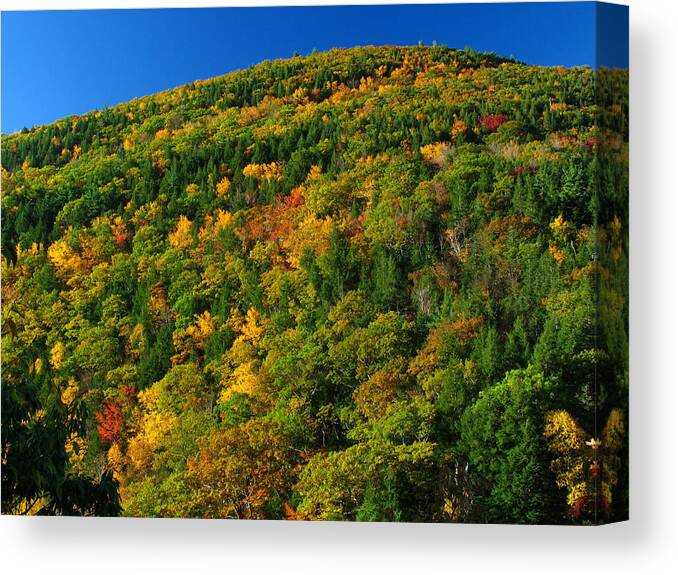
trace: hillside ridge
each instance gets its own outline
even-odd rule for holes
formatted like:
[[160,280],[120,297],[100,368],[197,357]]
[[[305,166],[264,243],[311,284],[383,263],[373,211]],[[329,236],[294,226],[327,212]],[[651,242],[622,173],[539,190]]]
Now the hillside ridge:
[[346,48],[334,48],[321,52],[310,53],[306,55],[299,55],[286,58],[276,58],[262,61],[247,67],[237,69],[215,76],[190,81],[182,84],[111,105],[98,108],[79,114],[70,114],[47,124],[36,125],[30,128],[24,128],[15,132],[1,135],[7,137],[39,131],[55,124],[69,120],[84,118],[111,109],[128,106],[136,102],[142,102],[163,96],[170,96],[175,92],[197,84],[202,85],[211,83],[225,82],[240,74],[249,72],[261,66],[276,65],[308,60],[317,54],[334,54],[342,52],[347,54],[363,50],[389,51],[412,50],[433,50],[476,54],[481,56],[492,57],[497,63],[504,62],[521,63],[510,57],[502,57],[490,52],[476,52],[469,49],[458,49],[441,46],[431,47],[421,46],[381,45],[380,46],[366,45],[366,46]]

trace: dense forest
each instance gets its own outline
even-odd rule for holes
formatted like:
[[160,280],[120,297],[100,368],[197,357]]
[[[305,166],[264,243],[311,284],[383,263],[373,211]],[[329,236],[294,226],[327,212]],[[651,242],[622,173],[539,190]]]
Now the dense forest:
[[470,50],[421,46],[342,49],[279,60],[2,137],[2,513],[216,518],[592,524],[625,519],[628,513],[628,71],[534,66]]

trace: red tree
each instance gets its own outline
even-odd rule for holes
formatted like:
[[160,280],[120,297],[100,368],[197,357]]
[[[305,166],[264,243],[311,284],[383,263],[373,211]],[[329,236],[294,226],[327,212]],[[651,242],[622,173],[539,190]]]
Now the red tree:
[[493,115],[487,115],[481,118],[480,123],[481,126],[492,132],[496,131],[501,125],[508,121],[508,116],[505,114],[495,114]]
[[100,437],[104,442],[113,443],[119,439],[123,428],[123,416],[122,409],[119,405],[106,401],[103,406],[103,412],[96,413],[98,424],[97,428]]

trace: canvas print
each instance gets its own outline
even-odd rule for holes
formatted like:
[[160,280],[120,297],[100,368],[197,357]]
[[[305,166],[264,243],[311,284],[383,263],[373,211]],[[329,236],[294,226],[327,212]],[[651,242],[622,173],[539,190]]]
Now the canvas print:
[[[2,14],[2,502],[3,514],[245,519],[594,525],[628,519],[628,8],[591,2],[8,12]],[[79,37],[79,48],[56,37]]]

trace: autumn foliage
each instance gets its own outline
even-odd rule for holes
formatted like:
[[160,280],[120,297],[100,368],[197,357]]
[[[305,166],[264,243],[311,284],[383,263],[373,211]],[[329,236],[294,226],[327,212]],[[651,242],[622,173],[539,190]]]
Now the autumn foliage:
[[122,408],[118,405],[106,401],[103,406],[103,411],[96,414],[96,418],[98,423],[98,433],[103,442],[114,443],[120,438],[123,428],[123,419]]
[[504,114],[494,114],[483,116],[480,120],[480,125],[489,131],[492,132],[496,131],[503,124],[509,120],[508,115]]
[[[2,143],[2,278],[3,510],[161,517],[445,522],[594,523],[624,519],[628,511],[628,253],[628,75],[625,71],[531,66],[492,54],[437,46],[346,48],[276,60],[4,137]],[[91,494],[92,499],[68,500],[68,494]]]

